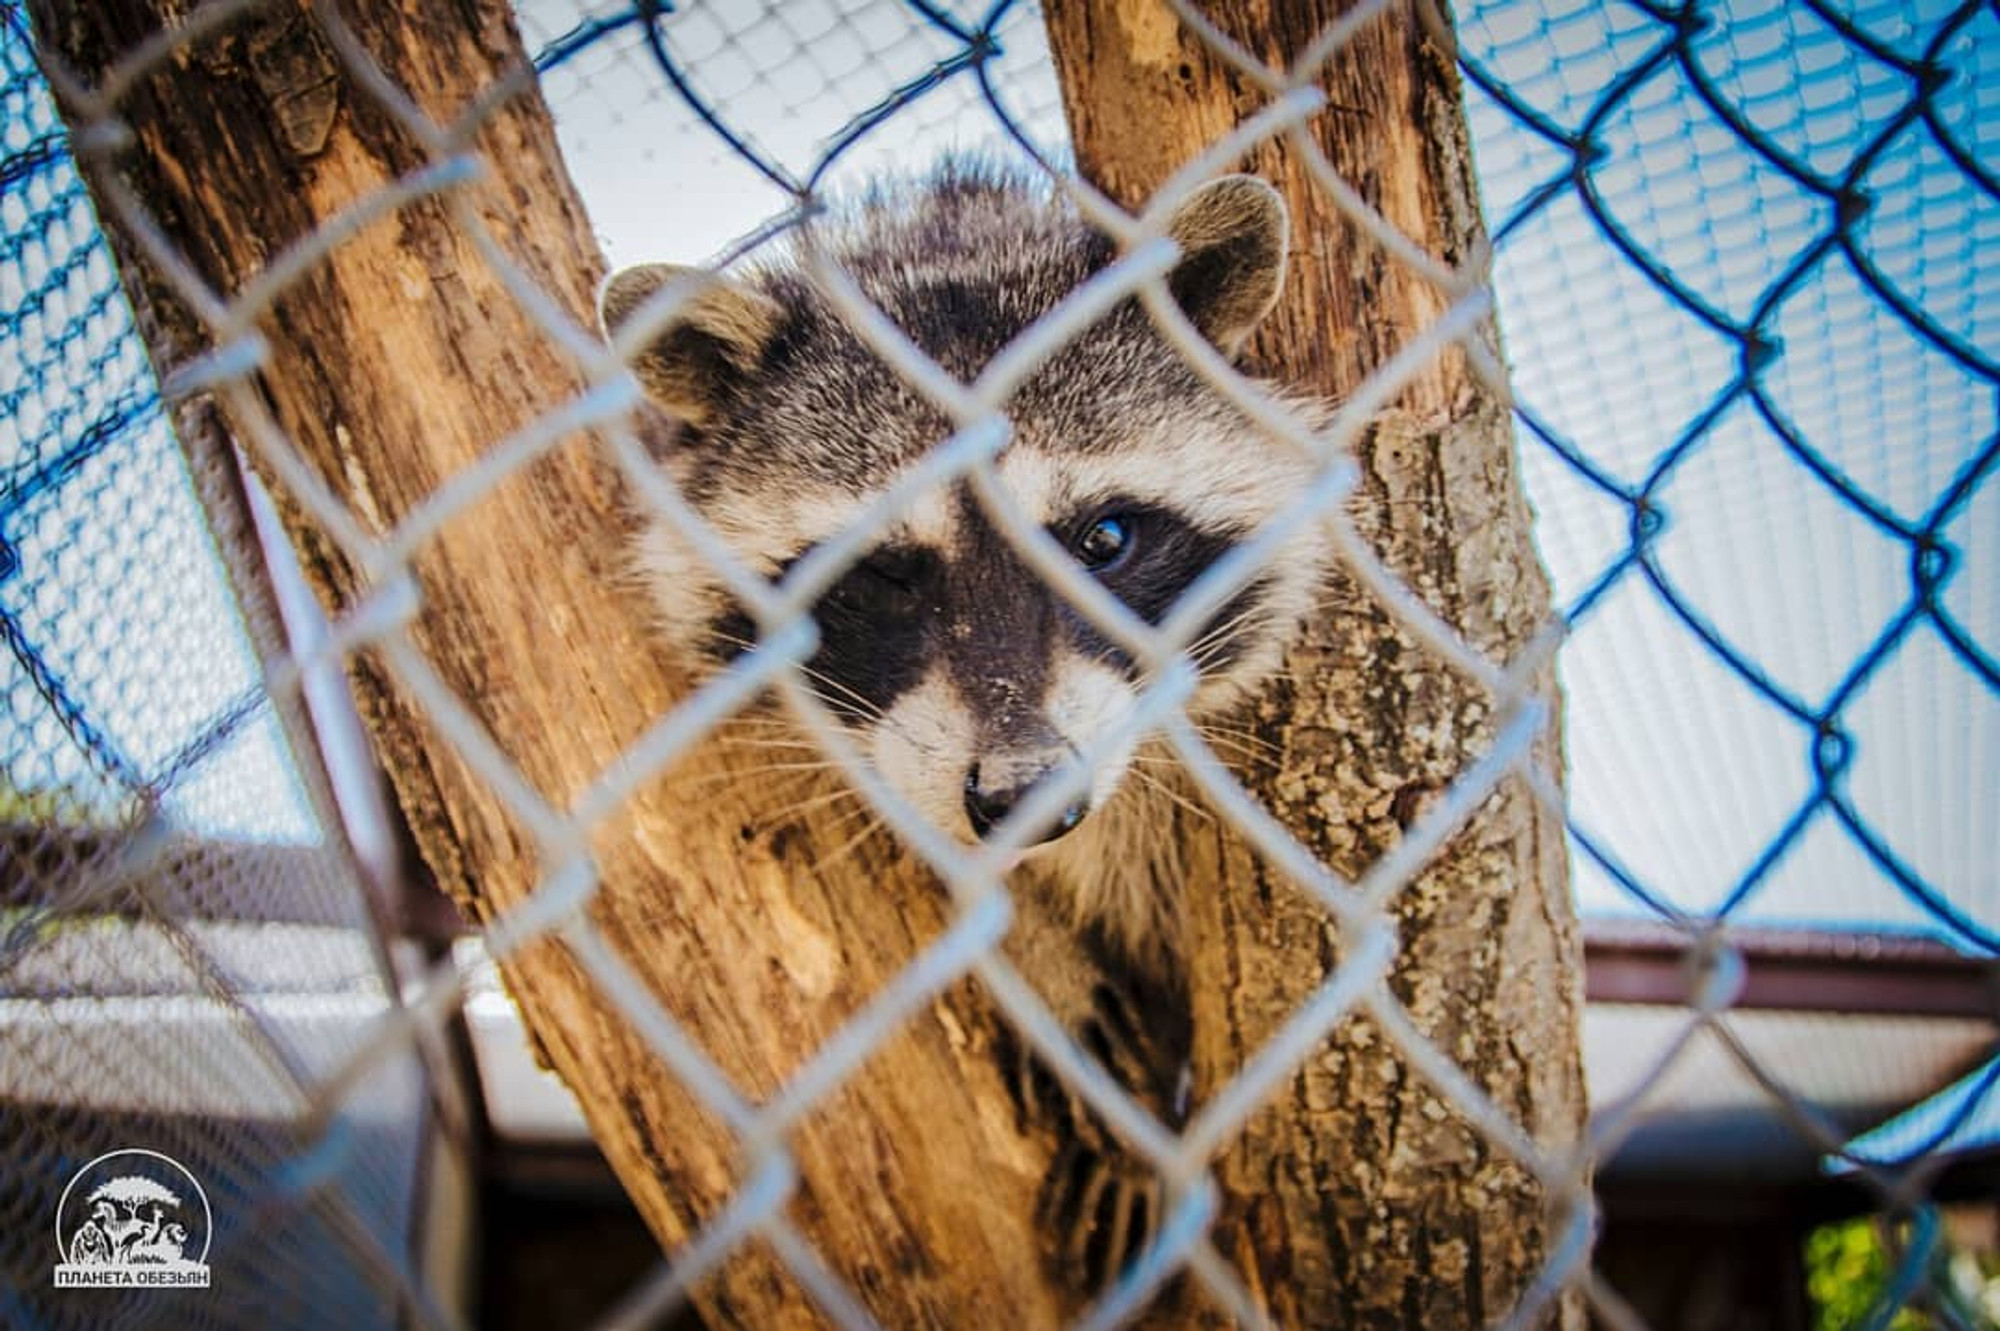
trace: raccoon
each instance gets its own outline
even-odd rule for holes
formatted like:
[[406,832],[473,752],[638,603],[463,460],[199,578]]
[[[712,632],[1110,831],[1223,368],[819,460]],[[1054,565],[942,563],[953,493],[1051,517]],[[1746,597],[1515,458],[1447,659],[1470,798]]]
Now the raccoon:
[[[1037,575],[962,482],[926,494],[902,512],[814,606],[821,639],[807,666],[815,695],[886,782],[939,828],[968,845],[993,836],[1036,785],[1088,762],[1082,792],[1038,827],[1009,829],[1028,848],[1009,882],[1018,908],[1007,951],[1090,1054],[1166,1123],[1183,1122],[1190,1033],[1180,954],[1181,896],[1160,775],[1145,741],[1119,735],[1147,681],[1147,670]],[[624,352],[649,397],[680,424],[659,462],[691,505],[745,564],[773,580],[850,524],[868,503],[954,431],[949,418],[871,350],[792,258],[727,277],[659,263],[616,272],[600,291],[601,322],[613,338],[667,286],[695,290],[669,324]],[[1146,622],[1160,623],[1188,585],[1312,483],[1315,463],[1253,423],[1174,350],[1136,299],[1126,300],[1043,361],[1005,404],[1012,432],[994,467],[1008,493],[1084,570]],[[917,348],[962,384],[1119,254],[1117,245],[1042,185],[976,164],[951,163],[918,184],[880,188],[816,232],[816,244]],[[1051,1259],[1066,1280],[1097,1288],[1140,1252],[1162,1214],[1156,1182],[1042,1067],[1009,1052],[1018,1111],[1052,1124],[1065,1143],[1042,1194]],[[1172,213],[1166,230],[1182,251],[1166,285],[1200,335],[1231,359],[1277,300],[1285,271],[1289,221],[1281,196],[1264,181],[1239,174],[1194,189]],[[1317,595],[1327,551],[1310,525],[1214,615],[1189,649],[1201,678],[1186,710],[1197,723],[1218,723],[1271,679],[1296,626]],[[754,625],[704,560],[668,525],[644,530],[636,558],[673,643],[712,667],[726,664],[755,638]]]

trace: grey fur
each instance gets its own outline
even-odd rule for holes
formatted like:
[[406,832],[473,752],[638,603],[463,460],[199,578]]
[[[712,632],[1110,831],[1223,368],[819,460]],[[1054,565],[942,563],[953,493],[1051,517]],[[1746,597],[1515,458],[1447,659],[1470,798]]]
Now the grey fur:
[[[891,784],[947,830],[969,841],[984,829],[981,809],[998,808],[1105,735],[1144,684],[1144,671],[1034,575],[962,484],[919,504],[819,604],[821,694]],[[602,293],[602,316],[655,400],[684,424],[660,462],[743,560],[774,578],[953,431],[949,419],[871,352],[797,266],[787,260],[725,278],[657,264],[613,275]],[[1002,480],[1051,534],[1082,552],[1117,551],[1096,576],[1144,618],[1159,620],[1188,581],[1299,494],[1312,472],[1308,460],[1256,428],[1173,350],[1138,303],[1129,299],[1043,362],[1006,404],[1014,435],[998,463]],[[1128,781],[1129,746],[1099,764],[1082,824],[1029,856],[1017,874],[1018,921],[1008,951],[1091,1053],[1164,1121],[1179,1122],[1177,1090],[1189,1043],[1179,953],[1181,876],[1154,781]],[[962,383],[1116,256],[1115,246],[1042,189],[979,167],[956,163],[916,187],[880,191],[819,232],[819,245],[915,345]],[[1238,175],[1193,191],[1168,224],[1184,255],[1167,284],[1197,330],[1231,357],[1277,299],[1288,242],[1284,204],[1266,183]],[[1046,1197],[1072,1205],[1050,1255],[1069,1279],[1100,1284],[1138,1249],[1160,1217],[1157,1190],[1078,1101],[1061,1095],[1057,1124],[1070,1144]],[[1196,652],[1205,677],[1189,713],[1209,720],[1244,702],[1277,670],[1285,643],[1317,593],[1325,551],[1310,530],[1212,622],[1219,639]],[[640,552],[673,640],[725,661],[751,632],[713,577],[667,528],[650,529]],[[1079,1183],[1080,1151],[1100,1173]]]

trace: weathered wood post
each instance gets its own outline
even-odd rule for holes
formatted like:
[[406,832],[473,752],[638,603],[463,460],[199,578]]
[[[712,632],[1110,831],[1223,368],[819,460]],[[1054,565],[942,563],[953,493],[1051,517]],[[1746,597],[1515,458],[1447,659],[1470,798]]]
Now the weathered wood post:
[[[349,661],[361,708],[429,869],[476,920],[490,921],[521,904],[544,874],[588,868],[600,882],[589,914],[609,945],[753,1104],[769,1099],[948,925],[945,898],[926,872],[877,841],[818,865],[846,836],[810,810],[779,840],[758,816],[754,781],[720,779],[745,760],[703,749],[587,830],[588,858],[553,864],[508,799],[457,749],[379,646]],[[255,458],[260,450],[244,410],[261,409],[366,532],[383,538],[501,441],[586,391],[581,369],[501,281],[452,205],[463,200],[505,254],[579,327],[589,327],[601,261],[532,79],[518,79],[465,143],[474,178],[406,202],[357,231],[286,286],[256,326],[270,346],[259,371],[220,393],[226,417]],[[688,688],[660,663],[646,603],[627,576],[628,489],[601,442],[582,430],[481,495],[417,545],[407,567],[421,599],[406,640],[551,809],[567,812]],[[111,111],[131,129],[130,145],[81,155],[163,374],[203,354],[211,340],[189,302],[144,255],[111,196],[125,188],[212,292],[232,298],[290,246],[429,163],[426,151],[358,81],[312,8],[277,4],[187,41],[137,78]],[[918,1011],[826,1100],[787,1129],[800,1183],[783,1212],[881,1322],[902,1328],[979,1326],[998,1307],[1023,1327],[1055,1323],[1028,1218],[1046,1155],[1018,1134],[986,1046],[986,1011],[961,984]],[[685,1244],[739,1195],[752,1171],[735,1135],[670,1072],[565,942],[541,940],[514,955],[505,971],[538,1042],[581,1100],[597,1140],[663,1244]],[[506,6],[415,6],[360,0],[339,7],[383,74],[433,125],[451,125],[527,63]],[[33,5],[38,38],[90,87],[146,39],[187,19],[175,0]],[[819,1325],[813,1303],[763,1237],[751,1237],[694,1294],[712,1327]],[[338,614],[400,572],[361,570],[275,479],[289,531],[322,598]]]
[[[1220,1239],[1283,1325],[1433,1330],[1487,1326],[1506,1316],[1548,1257],[1555,1228],[1541,1185],[1443,1101],[1369,1017],[1350,1018],[1290,1079],[1219,1164],[1232,1224]],[[1421,1030],[1538,1141],[1557,1149],[1579,1141],[1585,1112],[1579,1049],[1580,961],[1560,820],[1510,778],[1416,880],[1392,899],[1401,945],[1389,986]],[[1280,755],[1248,772],[1248,787],[1326,864],[1357,878],[1495,738],[1495,700],[1416,640],[1368,593],[1340,580],[1292,658],[1288,685],[1265,698],[1253,725]],[[1390,569],[1490,661],[1510,662],[1550,618],[1549,590],[1531,540],[1507,414],[1453,348],[1419,372],[1360,442],[1356,522]],[[1050,37],[1082,174],[1128,207],[1271,100],[1157,0],[1049,0]],[[1466,261],[1483,235],[1455,68],[1409,4],[1392,4],[1362,26],[1316,76],[1328,100],[1307,131],[1338,174],[1419,248],[1450,265]],[[1290,276],[1280,306],[1253,337],[1247,369],[1342,399],[1444,311],[1448,298],[1339,214],[1291,145],[1268,141],[1238,165],[1278,184],[1294,215]],[[1232,1076],[1332,971],[1341,943],[1324,914],[1225,832],[1184,821],[1191,885],[1198,1100]],[[1253,58],[1281,72],[1350,6],[1327,0],[1212,0],[1199,11]],[[1560,772],[1559,739],[1552,731],[1536,747],[1544,772]],[[1559,1302],[1550,1322],[1581,1326],[1580,1300]]]

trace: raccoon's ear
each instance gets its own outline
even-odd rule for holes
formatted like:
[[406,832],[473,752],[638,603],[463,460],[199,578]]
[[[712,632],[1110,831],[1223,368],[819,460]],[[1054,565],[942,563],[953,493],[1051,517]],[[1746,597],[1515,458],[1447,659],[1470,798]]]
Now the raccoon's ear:
[[599,315],[606,335],[613,338],[650,298],[670,284],[686,283],[695,291],[648,342],[627,352],[628,361],[650,396],[674,415],[699,428],[710,421],[723,401],[758,371],[764,352],[781,325],[783,311],[775,301],[745,286],[697,268],[650,263],[622,270],[607,278],[599,293]]
[[1171,215],[1166,233],[1181,246],[1182,258],[1167,278],[1168,287],[1191,321],[1225,356],[1235,358],[1244,341],[1276,303],[1285,275],[1289,223],[1286,205],[1277,190],[1258,177],[1238,174],[1211,181],[1187,195]]

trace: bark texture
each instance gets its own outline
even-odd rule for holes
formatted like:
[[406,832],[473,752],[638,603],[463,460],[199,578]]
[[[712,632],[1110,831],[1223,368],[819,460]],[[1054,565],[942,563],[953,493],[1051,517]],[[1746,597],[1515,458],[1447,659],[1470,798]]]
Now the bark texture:
[[[1484,1326],[1505,1317],[1546,1259],[1556,1226],[1540,1186],[1419,1078],[1374,1021],[1351,1017],[1308,1059],[1217,1165],[1228,1201],[1220,1242],[1282,1325],[1434,1329]],[[1586,1111],[1579,1048],[1581,961],[1559,821],[1510,780],[1393,905],[1401,947],[1388,985],[1422,1030],[1540,1142],[1563,1147],[1579,1140]],[[1341,577],[1252,723],[1277,757],[1247,774],[1249,788],[1326,862],[1351,878],[1364,871],[1494,738],[1493,699],[1411,637],[1362,589]],[[1549,616],[1549,591],[1530,538],[1508,415],[1452,352],[1432,361],[1360,442],[1362,483],[1352,508],[1360,528],[1400,578],[1492,661],[1508,661]],[[1270,100],[1153,0],[1049,0],[1050,37],[1082,173],[1128,207]],[[1340,175],[1423,250],[1457,264],[1482,232],[1455,70],[1406,5],[1389,5],[1319,75],[1329,102],[1308,130]],[[1225,1083],[1333,971],[1342,943],[1323,913],[1224,830],[1183,821],[1190,889],[1198,1099]],[[1446,299],[1338,214],[1286,146],[1268,141],[1239,163],[1282,189],[1294,216],[1289,278],[1281,305],[1253,339],[1246,369],[1340,398],[1444,311]],[[1346,7],[1327,0],[1216,0],[1201,11],[1260,62],[1282,70]],[[1580,1302],[1572,1297],[1548,1312],[1549,1325],[1582,1326]],[[1547,771],[1561,770],[1553,728],[1538,752]]]
[[[652,784],[587,836],[601,886],[591,913],[630,965],[750,1099],[767,1099],[945,927],[944,901],[927,874],[876,840],[827,867],[816,862],[846,838],[835,812],[806,813],[782,836],[769,829],[770,793],[711,747]],[[426,196],[370,224],[306,272],[259,323],[271,352],[254,388],[287,436],[368,530],[386,533],[494,444],[582,391],[580,373],[503,287],[442,200]],[[410,567],[423,599],[408,636],[538,793],[568,809],[686,688],[658,659],[647,605],[624,570],[632,520],[621,478],[597,441],[581,434],[507,479],[423,543]],[[1054,1323],[1028,1220],[1047,1149],[1019,1135],[988,1049],[988,1015],[963,984],[925,1008],[790,1133],[802,1180],[788,1211],[834,1269],[887,1326],[990,1325],[995,1308],[1027,1327]],[[229,296],[326,221],[426,163],[420,148],[349,75],[308,9],[279,4],[179,49],[121,100],[130,147],[84,164],[100,199],[116,172],[211,289]],[[662,1242],[680,1245],[723,1208],[747,1176],[735,1139],[687,1094],[561,943],[538,941],[506,967],[534,1036],[582,1101],[598,1141]],[[442,736],[373,649],[350,662],[362,711],[429,868],[477,920],[490,921],[520,902],[549,867],[527,828]],[[581,326],[603,265],[531,80],[486,119],[474,143],[483,173],[460,189],[511,258]],[[525,60],[505,7],[356,1],[343,9],[385,73],[435,124],[449,124]],[[119,56],[186,15],[177,0],[68,5],[34,5],[39,39],[93,86]],[[695,1295],[714,1327],[804,1327],[823,1321],[762,1240],[751,1239]],[[207,349],[206,332],[105,206],[157,366],[170,371]],[[279,484],[273,486],[309,575],[336,614],[372,585]]]

